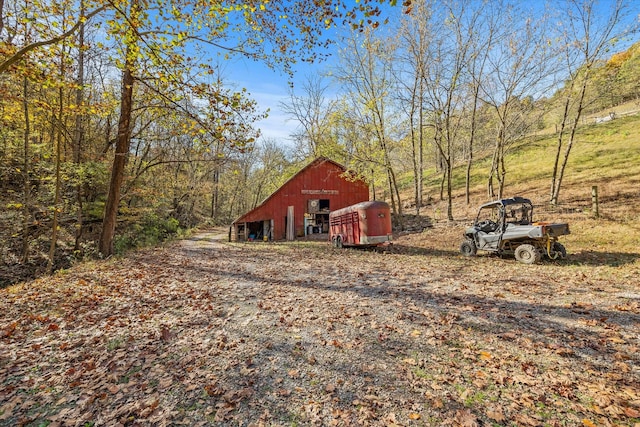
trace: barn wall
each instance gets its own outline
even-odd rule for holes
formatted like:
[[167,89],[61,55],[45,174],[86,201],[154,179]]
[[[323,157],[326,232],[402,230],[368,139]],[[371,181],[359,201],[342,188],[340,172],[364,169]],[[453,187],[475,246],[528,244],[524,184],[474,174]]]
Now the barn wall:
[[285,239],[285,220],[288,206],[294,206],[294,219],[296,236],[304,235],[304,215],[308,210],[308,201],[314,199],[328,199],[331,211],[338,209],[360,202],[369,200],[369,190],[367,184],[362,181],[349,181],[340,176],[345,170],[338,165],[328,160],[314,161],[286,183],[269,198],[265,203],[241,217],[235,222],[252,222],[273,219],[273,239]]

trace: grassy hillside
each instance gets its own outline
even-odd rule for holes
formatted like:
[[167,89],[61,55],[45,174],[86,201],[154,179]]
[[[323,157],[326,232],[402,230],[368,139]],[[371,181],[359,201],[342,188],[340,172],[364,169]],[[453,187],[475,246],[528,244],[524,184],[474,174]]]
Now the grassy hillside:
[[[505,197],[518,195],[531,198],[536,206],[538,219],[567,221],[571,224],[573,233],[566,239],[574,250],[604,250],[610,252],[640,253],[640,115],[635,114],[600,124],[589,124],[580,128],[566,170],[558,208],[548,204],[554,157],[558,145],[554,135],[540,135],[531,137],[512,148],[506,158],[507,166]],[[478,205],[488,200],[486,185],[491,159],[491,153],[485,153],[472,168],[471,204],[466,206],[464,194],[464,166],[460,165],[454,172],[454,215],[457,224],[449,224],[458,227],[472,220]],[[446,202],[439,201],[439,176],[433,171],[428,171],[425,194],[431,196],[435,202],[420,211],[441,225],[445,222]],[[594,220],[591,208],[591,186],[598,186],[600,219]],[[408,188],[403,199],[410,200],[413,196]],[[454,247],[459,243],[454,239],[449,246]]]

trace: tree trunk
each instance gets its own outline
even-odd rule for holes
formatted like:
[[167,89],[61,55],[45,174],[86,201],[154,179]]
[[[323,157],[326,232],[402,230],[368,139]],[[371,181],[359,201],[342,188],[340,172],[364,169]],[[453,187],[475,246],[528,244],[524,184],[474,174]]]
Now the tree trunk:
[[[79,35],[78,67],[77,84],[75,103],[77,111],[83,111],[84,97],[83,89],[84,83],[84,31],[85,27],[83,23],[80,28]],[[76,114],[73,138],[73,160],[78,170],[81,162],[81,154],[84,136],[84,113],[81,112]],[[78,180],[76,187],[77,217],[74,250],[77,251],[80,249],[80,242],[82,237],[83,227],[83,217],[82,180]],[[81,9],[84,10],[84,4],[82,4]]]
[[[53,208],[53,215],[51,239],[46,270],[47,274],[51,274],[53,270],[55,251],[57,243],[60,203],[61,181],[61,170],[60,166],[61,160],[62,141],[63,105],[63,88],[59,87],[59,107],[57,119],[52,124],[57,128],[55,140],[56,147],[55,152],[55,192]],[[64,75],[64,67],[62,64],[61,69],[61,79]],[[64,60],[60,62],[64,65]]]
[[375,173],[373,169],[371,169],[371,186],[372,196],[372,200],[377,200],[376,188],[375,181]]
[[451,162],[447,162],[447,217],[449,221],[454,221],[452,205],[452,169]]
[[470,203],[470,185],[472,162],[473,164],[474,144],[475,137],[477,122],[476,124],[477,110],[477,106],[479,95],[480,85],[476,83],[474,90],[473,106],[471,120],[471,124],[470,135],[467,147],[467,161],[465,175],[465,196],[466,204],[469,205]]
[[30,213],[29,209],[31,202],[31,184],[29,176],[30,161],[29,160],[30,154],[29,150],[30,128],[29,108],[28,97],[28,79],[25,75],[23,79],[23,106],[25,123],[23,153],[24,157],[22,174],[23,176],[23,205],[22,244],[22,264],[28,263],[29,253],[29,233]]
[[418,160],[418,170],[419,174],[418,189],[419,193],[420,207],[423,203],[424,173],[424,126],[423,120],[424,113],[422,105],[423,104],[422,85],[422,80],[421,78],[420,89],[420,101],[419,114],[418,147],[419,151]]
[[220,167],[216,165],[213,172],[213,187],[211,205],[211,218],[214,219],[218,216],[219,208],[219,187]]
[[420,198],[421,192],[419,188],[419,179],[418,164],[417,155],[418,151],[417,148],[416,133],[414,119],[414,108],[412,105],[411,111],[409,115],[409,122],[410,136],[412,147],[412,163],[414,179],[414,201],[416,209],[416,214],[420,215],[419,214],[420,210]]
[[131,58],[131,48],[127,48],[126,59],[122,77],[122,90],[118,131],[115,151],[103,222],[103,226],[99,246],[99,250],[102,255],[106,257],[113,254],[113,244],[115,233],[118,209],[127,156],[130,146],[130,126],[132,107],[133,90],[134,80],[132,72],[133,64]]
[[571,97],[570,94],[573,88],[574,79],[572,79],[572,83],[569,89],[569,93],[566,98],[563,115],[558,136],[558,140],[556,153],[554,161],[554,165],[552,175],[551,187],[550,192],[550,196],[549,201],[553,204],[558,176],[558,167],[562,150],[563,145],[563,141],[566,123],[568,119],[570,102]]
[[506,168],[504,158],[504,146],[503,144],[500,154],[499,171],[498,176],[499,186],[499,190],[498,199],[502,199],[504,195],[504,190],[506,178]]
[[494,177],[496,173],[497,169],[498,143],[497,141],[495,146],[493,155],[491,167],[488,179],[487,188],[487,194],[490,200],[496,199],[495,198]]
[[398,209],[397,213],[398,223],[400,230],[404,230],[403,212],[399,189],[397,183],[396,177],[394,171],[390,167],[389,171],[391,178],[392,184],[393,186],[392,191],[395,191],[396,196],[398,204]]
[[389,167],[387,167],[387,179],[390,193],[389,193],[391,200],[391,205],[392,211],[395,215],[396,214],[398,213],[396,205],[394,188],[393,187],[393,182],[391,174],[391,171]]
[[555,187],[551,198],[551,202],[553,205],[557,205],[559,200],[559,195],[565,170],[575,138],[575,134],[577,129],[580,118],[582,114],[588,79],[588,70],[585,76],[578,102],[576,114],[571,126],[571,131],[562,164],[557,178],[555,181]]
[[473,151],[472,153],[473,148],[472,145],[473,143],[471,138],[468,148],[469,150],[465,172],[465,201],[468,206],[470,203],[470,183],[471,169],[473,161]]

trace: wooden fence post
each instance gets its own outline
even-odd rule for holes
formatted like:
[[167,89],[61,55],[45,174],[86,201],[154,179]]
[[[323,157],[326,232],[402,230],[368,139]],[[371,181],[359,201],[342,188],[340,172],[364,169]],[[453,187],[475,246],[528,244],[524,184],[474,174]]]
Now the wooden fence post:
[[598,187],[594,185],[591,190],[592,204],[592,210],[595,218],[599,218],[599,213],[598,192]]

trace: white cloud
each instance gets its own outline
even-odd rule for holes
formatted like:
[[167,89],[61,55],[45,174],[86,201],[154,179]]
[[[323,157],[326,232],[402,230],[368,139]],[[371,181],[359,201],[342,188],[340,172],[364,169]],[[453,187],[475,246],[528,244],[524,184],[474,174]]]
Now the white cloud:
[[280,102],[287,102],[288,98],[286,80],[281,87],[272,84],[262,85],[254,91],[249,85],[245,85],[250,93],[250,97],[258,103],[259,110],[263,111],[269,109],[268,117],[256,123],[256,127],[260,128],[264,139],[273,139],[283,144],[291,144],[291,135],[296,129],[296,122],[283,112],[280,106]]
[[288,83],[286,75],[270,69],[262,64],[242,58],[237,58],[224,63],[223,70],[224,79],[237,89],[245,88],[249,93],[248,97],[257,102],[257,111],[262,112],[269,110],[268,118],[256,122],[254,126],[261,129],[262,137],[276,140],[284,144],[291,144],[290,137],[296,127],[295,122],[291,121],[281,109],[279,103],[288,100]]

